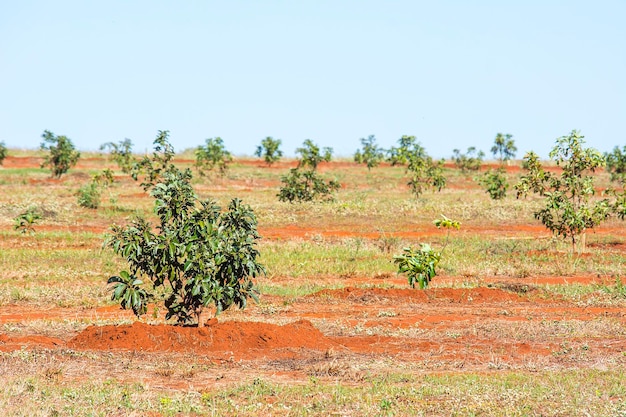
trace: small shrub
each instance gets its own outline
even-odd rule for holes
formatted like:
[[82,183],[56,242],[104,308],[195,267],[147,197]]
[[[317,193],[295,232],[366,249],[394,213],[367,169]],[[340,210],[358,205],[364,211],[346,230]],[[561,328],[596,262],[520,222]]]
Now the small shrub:
[[614,190],[607,190],[608,195],[612,195],[615,199],[612,204],[611,209],[620,220],[626,220],[626,189],[624,189],[619,193]]
[[374,135],[370,135],[367,139],[362,137],[360,140],[362,145],[362,149],[356,151],[354,158],[354,162],[361,164],[366,164],[368,170],[379,165],[384,159],[384,150],[376,145],[376,139]]
[[440,191],[446,186],[447,180],[443,173],[444,160],[434,163],[431,157],[427,156],[426,158],[411,158],[408,165],[407,170],[410,177],[408,184],[411,189],[412,194],[417,198],[427,189],[431,188]]
[[297,168],[290,169],[289,173],[281,177],[281,181],[283,185],[277,195],[280,201],[297,202],[320,200],[333,200],[332,194],[340,188],[340,184],[334,180],[326,181],[318,175],[316,169],[319,163],[323,161],[329,162],[332,157],[332,148],[324,148],[323,151],[308,138],[304,143],[302,148],[299,148],[295,151],[301,155]]
[[280,160],[283,155],[282,151],[280,150],[281,140],[279,139],[274,139],[271,137],[266,137],[256,149],[255,155],[264,159],[268,166],[270,166],[274,163]]
[[450,231],[452,229],[459,229],[461,224],[457,221],[448,218],[442,215],[441,218],[433,221],[434,225],[438,228],[444,228],[448,230],[445,242],[441,251],[434,251],[430,245],[424,243],[420,244],[420,249],[415,249],[408,247],[404,248],[401,255],[394,256],[394,263],[398,265],[398,273],[407,273],[409,285],[413,288],[418,284],[420,289],[426,289],[436,274],[436,269],[448,244]]
[[587,229],[592,229],[606,219],[617,208],[607,199],[592,201],[595,190],[593,177],[589,174],[594,172],[604,164],[604,158],[598,151],[592,148],[583,148],[584,138],[578,131],[574,130],[569,135],[558,138],[550,156],[563,171],[558,175],[544,171],[536,154],[529,152],[524,159],[524,165],[528,171],[515,186],[518,198],[532,192],[544,198],[544,207],[534,212],[534,217],[542,222],[553,234],[570,240],[573,253],[578,245],[581,252],[585,247],[585,236]]
[[14,219],[14,229],[19,231],[24,234],[29,233],[35,233],[34,225],[42,218],[41,211],[36,208],[32,207],[20,214]]
[[[252,209],[237,199],[233,199],[224,213],[212,200],[199,201],[191,185],[192,174],[189,169],[182,171],[171,165],[160,167],[162,161],[160,151],[165,148],[174,151],[161,134],[155,141],[158,161],[153,161],[147,166],[163,168],[153,185],[147,187],[155,201],[155,211],[159,223],[155,228],[142,217],[137,217],[126,227],[114,226],[105,244],[127,260],[130,269],[108,279],[108,283],[112,285],[112,299],[120,301],[123,308],[131,308],[137,316],[146,314],[148,302],[159,295],[167,310],[166,319],[175,318],[179,324],[196,324],[204,326],[207,306],[214,304],[216,315],[236,304],[240,309],[246,306],[248,296],[256,300],[258,292],[251,280],[266,271],[257,260],[259,254],[255,242],[260,238],[257,232],[257,221]],[[155,293],[149,292],[144,282],[151,283]]]
[[95,183],[102,187],[108,187],[113,184],[115,180],[113,176],[113,172],[109,169],[108,168],[103,170],[99,173],[93,175],[92,180]]
[[399,146],[390,148],[387,152],[388,154],[387,161],[391,163],[393,166],[400,165],[406,165],[411,157],[420,156],[426,156],[425,150],[419,143],[414,136],[403,135],[398,141]]
[[496,200],[500,200],[506,197],[506,193],[509,187],[504,168],[499,168],[497,169],[491,169],[485,172],[478,180],[479,184],[483,186],[492,199]]
[[295,153],[300,155],[298,167],[303,168],[309,167],[313,172],[321,162],[331,162],[333,149],[328,147],[321,149],[309,139],[306,139],[303,143],[302,147],[296,149]]
[[394,257],[394,263],[398,265],[398,273],[407,273],[409,285],[414,289],[417,283],[420,289],[425,289],[430,283],[432,279],[436,274],[436,268],[441,258],[441,253],[433,250],[430,245],[422,243],[419,249],[416,250],[410,247],[403,248],[403,254]]
[[314,170],[301,170],[298,168],[292,168],[288,174],[281,177],[281,181],[283,185],[280,190],[278,196],[279,200],[285,202],[299,202],[319,200],[324,200],[328,201],[333,200],[333,193],[340,189],[340,185],[337,181],[333,180],[326,181],[319,176]]
[[5,158],[7,157],[8,153],[7,147],[3,141],[0,141],[0,165],[2,165]]
[[494,141],[494,144],[491,149],[492,154],[497,157],[501,164],[510,160],[515,157],[517,151],[517,147],[515,146],[514,141],[511,134],[506,134],[498,133]]
[[133,145],[130,139],[126,138],[118,143],[109,142],[101,145],[100,150],[110,149],[110,153],[111,157],[116,163],[123,173],[130,173],[136,161],[133,155],[132,150]]
[[82,186],[76,193],[79,206],[92,209],[97,209],[100,205],[102,188],[108,188],[114,181],[113,173],[110,169],[106,169],[101,172],[94,175],[89,183]]
[[626,183],[626,145],[620,151],[620,148],[616,146],[611,153],[605,153],[606,164],[606,168],[610,175],[610,181],[617,181],[623,184]]
[[100,204],[100,200],[101,192],[99,187],[97,183],[92,181],[87,184],[83,185],[77,192],[78,202],[79,206],[92,209],[97,209]]
[[475,171],[479,170],[482,165],[482,162],[484,158],[484,152],[480,151],[477,151],[475,147],[469,147],[466,153],[462,154],[459,149],[454,149],[452,158],[457,168],[458,168],[464,173],[471,171]]
[[52,132],[45,130],[41,137],[45,140],[40,144],[40,149],[48,152],[41,165],[42,168],[48,166],[50,167],[53,177],[59,178],[75,165],[80,157],[80,152],[77,151],[70,139],[65,136],[55,136]]
[[144,156],[142,160],[134,163],[130,172],[132,178],[137,181],[142,174],[144,176],[141,185],[146,191],[153,187],[158,182],[163,180],[165,172],[175,168],[172,162],[175,153],[173,148],[168,139],[169,135],[169,131],[159,131],[154,141],[154,149],[151,156]]
[[444,161],[434,162],[432,158],[428,155],[424,147],[416,140],[415,136],[410,136],[404,135],[398,141],[399,147],[392,147],[388,152],[388,160],[393,166],[398,165],[407,165],[406,171],[410,178],[408,184],[413,195],[417,198],[426,190],[431,188],[440,191],[446,186],[447,180],[443,173],[443,169]]
[[225,175],[229,164],[233,159],[231,153],[224,148],[223,140],[219,137],[206,139],[204,146],[200,146],[195,150],[196,162],[196,166],[200,175],[206,175],[206,172],[217,168],[221,176]]

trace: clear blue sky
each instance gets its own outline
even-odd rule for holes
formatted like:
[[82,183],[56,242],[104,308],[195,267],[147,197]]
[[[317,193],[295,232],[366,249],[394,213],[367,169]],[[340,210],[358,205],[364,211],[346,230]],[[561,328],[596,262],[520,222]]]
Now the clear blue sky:
[[389,148],[404,134],[415,135],[434,157],[450,157],[453,149],[474,145],[488,153],[497,132],[512,134],[519,149],[518,157],[531,148],[545,158],[556,138],[578,128],[586,136],[587,144],[605,152],[626,143],[626,0],[461,1],[273,0],[255,1],[22,0],[0,2],[0,141],[13,148],[38,148],[44,128],[67,136],[82,150],[95,150],[103,143],[131,138],[137,151],[149,150],[158,130],[170,130],[172,143],[178,151],[203,144],[206,138],[220,136],[234,155],[251,155],[265,136],[283,139],[283,150],[290,155],[308,137],[321,146],[332,146],[337,156],[351,156],[360,145],[359,139],[374,134],[382,147]]

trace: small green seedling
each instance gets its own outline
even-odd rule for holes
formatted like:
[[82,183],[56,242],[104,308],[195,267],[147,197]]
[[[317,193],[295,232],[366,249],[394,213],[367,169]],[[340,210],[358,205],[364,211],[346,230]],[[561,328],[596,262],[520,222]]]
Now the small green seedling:
[[398,273],[406,273],[408,277],[408,281],[413,289],[418,284],[420,289],[426,289],[436,274],[436,269],[441,259],[443,253],[448,243],[449,237],[450,229],[460,229],[461,222],[450,219],[441,214],[441,218],[433,221],[434,225],[438,228],[444,228],[449,230],[443,247],[441,251],[436,251],[428,244],[420,243],[420,248],[416,250],[411,247],[404,248],[401,255],[394,256],[394,263],[398,265]]
[[417,251],[411,247],[407,247],[403,249],[403,254],[394,257],[394,263],[398,265],[398,273],[407,273],[409,285],[413,288],[418,284],[420,289],[425,289],[436,274],[436,268],[441,258],[441,253],[433,250],[430,245],[422,243]]
[[17,216],[14,220],[14,229],[19,231],[24,234],[29,233],[34,233],[34,226],[38,220],[42,218],[40,213],[34,208],[30,208],[24,212]]

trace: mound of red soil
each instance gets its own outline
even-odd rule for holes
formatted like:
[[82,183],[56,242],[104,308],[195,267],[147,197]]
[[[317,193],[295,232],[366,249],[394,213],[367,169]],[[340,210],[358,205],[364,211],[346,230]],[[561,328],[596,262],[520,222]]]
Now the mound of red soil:
[[0,334],[0,351],[8,352],[29,347],[34,347],[53,348],[60,345],[63,345],[63,341],[49,337],[36,335],[30,336],[23,336],[11,337],[4,334]]
[[85,350],[117,350],[188,352],[204,353],[215,352],[229,352],[238,357],[253,354],[257,356],[261,352],[284,348],[325,350],[336,343],[327,338],[308,321],[301,320],[284,326],[257,322],[229,322],[219,323],[215,322],[204,328],[166,325],[153,325],[137,322],[130,325],[108,326],[91,326],[66,343],[69,348]]
[[326,289],[311,295],[314,297],[319,297],[323,296],[358,301],[362,302],[375,301],[386,298],[389,299],[409,299],[420,302],[426,303],[430,301],[442,302],[475,302],[473,303],[512,301],[518,302],[526,300],[517,294],[494,288],[472,288],[468,289],[438,288],[424,290],[408,289],[360,288],[348,287],[341,289]]

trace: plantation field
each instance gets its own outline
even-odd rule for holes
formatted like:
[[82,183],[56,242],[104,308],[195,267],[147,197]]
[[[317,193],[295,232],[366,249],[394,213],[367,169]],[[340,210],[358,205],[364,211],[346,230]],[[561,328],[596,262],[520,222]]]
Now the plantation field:
[[[268,273],[257,281],[262,297],[244,310],[228,309],[203,328],[165,325],[163,308],[153,304],[141,321],[112,301],[107,279],[126,267],[125,261],[102,245],[112,224],[124,224],[136,213],[154,220],[152,197],[104,155],[87,153],[69,173],[56,180],[38,166],[43,158],[36,152],[13,151],[0,169],[0,415],[14,416],[163,416],[186,415],[290,416],[311,415],[362,416],[626,416],[626,223],[613,218],[587,234],[587,251],[573,255],[568,243],[555,239],[532,214],[542,204],[537,196],[517,200],[511,188],[505,200],[493,201],[475,181],[476,173],[463,174],[451,164],[444,165],[449,185],[440,192],[427,191],[417,199],[410,193],[404,168],[385,165],[370,170],[347,160],[319,164],[319,173],[342,184],[333,202],[292,204],[277,201],[280,180],[297,162],[285,159],[268,168],[260,159],[236,158],[223,178],[215,173],[203,178],[194,172],[193,187],[201,198],[213,197],[223,208],[236,196],[252,206],[258,219],[260,259]],[[404,247],[427,243],[441,249],[448,233],[432,225],[442,215],[462,222],[460,230],[452,230],[436,276],[427,290],[412,289],[392,260]],[[115,183],[104,191],[98,210],[78,206],[76,191],[105,167],[115,171]],[[42,213],[31,234],[13,230],[14,219],[32,206]],[[521,173],[518,162],[506,167],[509,183],[516,183]],[[179,167],[193,166],[192,154],[181,153],[174,161]],[[610,186],[607,172],[596,172],[596,186],[601,190]]]

